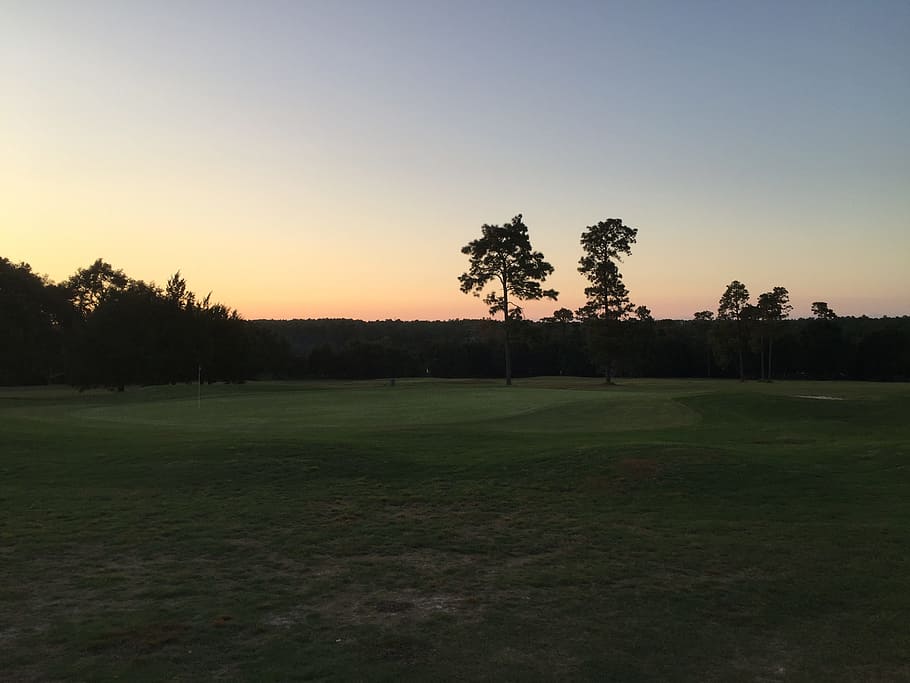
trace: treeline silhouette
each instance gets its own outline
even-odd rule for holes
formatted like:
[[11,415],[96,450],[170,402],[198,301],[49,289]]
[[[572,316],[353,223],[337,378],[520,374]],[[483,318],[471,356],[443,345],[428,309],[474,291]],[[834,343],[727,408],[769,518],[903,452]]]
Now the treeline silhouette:
[[[100,386],[121,389],[128,385],[202,381],[240,382],[249,379],[369,379],[403,377],[501,377],[503,369],[502,320],[392,321],[367,322],[342,319],[267,321],[245,321],[232,309],[189,291],[179,271],[162,287],[136,280],[99,259],[58,285],[34,273],[29,266],[0,258],[0,385],[64,383],[83,388]],[[610,333],[611,359],[614,377],[740,377],[739,354],[745,377],[877,380],[910,380],[910,318],[837,317],[826,307],[814,318],[763,322],[747,317],[714,320],[703,311],[693,321],[652,320],[648,314],[613,322]],[[591,321],[577,322],[565,308],[544,321],[510,320],[512,374],[517,377],[541,375],[593,376],[604,374],[600,348],[605,334]],[[769,337],[773,338],[773,371],[766,368],[765,355]]]
[[[429,376],[447,378],[502,378],[502,321],[487,320],[415,321],[360,321],[343,319],[255,321],[285,342],[290,362],[281,373],[288,378],[363,379]],[[838,379],[892,381],[910,381],[910,316],[894,318],[843,317],[834,319],[795,319],[780,322],[775,334],[773,379]],[[729,322],[721,320],[628,320],[616,322],[614,377],[739,377],[737,346]],[[600,339],[587,322],[512,321],[512,371],[515,377],[546,375],[597,376],[604,373],[593,344]],[[760,331],[752,330],[743,357],[746,378],[761,379]]]
[[272,359],[282,357],[281,343],[262,328],[243,320],[234,310],[191,293],[178,271],[163,288],[130,277],[100,259],[58,285],[33,273],[28,263],[15,264],[0,257],[0,383],[7,385],[65,383],[84,388],[100,386],[122,389],[129,384],[158,384],[193,381],[238,381],[270,371]]

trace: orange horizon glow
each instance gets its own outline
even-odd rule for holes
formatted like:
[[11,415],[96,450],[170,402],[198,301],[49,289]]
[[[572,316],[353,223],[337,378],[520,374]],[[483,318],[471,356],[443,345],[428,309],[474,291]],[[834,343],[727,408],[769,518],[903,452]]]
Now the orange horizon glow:
[[[9,260],[30,263],[34,271],[58,283],[64,281],[79,268],[88,266],[97,258],[102,258],[131,277],[161,286],[179,269],[190,289],[200,298],[210,293],[212,303],[220,303],[238,311],[241,316],[250,320],[334,319],[424,321],[491,318],[485,305],[479,298],[459,292],[456,276],[452,277],[449,291],[439,287],[408,290],[411,296],[384,302],[375,292],[362,291],[356,287],[346,292],[335,291],[336,300],[320,299],[320,292],[298,294],[294,291],[285,291],[273,296],[264,282],[256,289],[229,279],[223,290],[206,287],[205,282],[190,270],[178,267],[149,278],[147,271],[133,269],[137,261],[126,259],[130,265],[103,257],[88,258],[77,267],[68,268],[63,253],[47,263],[47,267],[16,254]],[[810,306],[813,301],[826,300],[840,316],[900,316],[908,313],[895,313],[904,301],[898,296],[874,298],[852,296],[826,297],[820,289],[791,289],[792,318],[811,317]],[[717,302],[726,284],[719,285],[715,298],[704,297],[692,288],[675,287],[676,294],[631,295],[634,305],[647,305],[655,319],[687,320],[695,311],[706,310],[716,311]],[[522,302],[526,318],[535,320],[552,315],[553,311],[564,307],[574,311],[584,303],[581,293],[585,283],[578,274],[571,271],[561,282],[574,280],[572,296],[561,295],[557,301],[546,300]],[[749,288],[754,300],[761,291],[767,291],[774,285],[769,283],[763,288]],[[632,270],[634,256],[628,259],[623,270]],[[626,278],[627,283],[638,279],[638,274]],[[556,282],[555,276],[547,283]]]

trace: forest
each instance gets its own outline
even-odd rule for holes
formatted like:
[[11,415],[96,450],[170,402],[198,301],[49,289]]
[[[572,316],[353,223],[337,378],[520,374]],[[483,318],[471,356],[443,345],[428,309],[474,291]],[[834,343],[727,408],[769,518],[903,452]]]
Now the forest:
[[[78,388],[101,387],[123,390],[126,386],[191,382],[240,382],[253,379],[389,379],[399,377],[503,377],[503,326],[509,324],[511,369],[515,377],[550,375],[596,376],[604,374],[606,361],[615,377],[700,377],[758,379],[838,379],[892,381],[910,381],[910,317],[838,317],[829,306],[813,306],[815,317],[804,319],[763,319],[744,307],[739,317],[718,316],[702,310],[688,320],[652,320],[646,310],[630,311],[605,328],[599,318],[580,318],[566,308],[541,321],[523,320],[517,312],[506,319],[426,321],[322,319],[316,320],[244,320],[235,310],[189,291],[179,271],[162,287],[134,279],[100,259],[57,284],[33,272],[29,265],[0,258],[0,385],[68,384]],[[609,359],[604,358],[603,347],[611,348]]]

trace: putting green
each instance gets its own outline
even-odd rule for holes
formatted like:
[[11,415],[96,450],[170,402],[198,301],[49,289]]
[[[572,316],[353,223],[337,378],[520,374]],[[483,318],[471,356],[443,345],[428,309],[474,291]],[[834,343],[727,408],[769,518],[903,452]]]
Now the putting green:
[[[399,383],[394,387],[348,386],[314,389],[261,391],[251,394],[221,390],[198,401],[196,397],[173,397],[138,401],[131,396],[118,403],[116,395],[110,404],[82,408],[67,415],[67,419],[165,427],[175,429],[241,432],[264,429],[285,435],[319,432],[348,432],[483,423],[485,429],[512,431],[539,431],[566,430],[590,432],[654,429],[684,425],[699,419],[697,413],[671,397],[642,392],[622,393],[622,389],[559,389],[486,386],[479,388],[461,383]],[[184,387],[174,392],[189,393],[189,389]]]

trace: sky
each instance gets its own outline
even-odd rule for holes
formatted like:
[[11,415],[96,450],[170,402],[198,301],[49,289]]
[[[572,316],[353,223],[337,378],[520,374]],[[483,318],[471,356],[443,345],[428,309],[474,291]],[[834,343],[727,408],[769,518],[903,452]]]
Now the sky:
[[696,310],[713,309],[730,280],[744,281],[754,297],[779,285],[789,288],[795,316],[808,316],[811,301],[826,300],[840,315],[910,315],[910,2],[892,2],[652,2],[332,1],[242,2],[0,0],[0,255],[59,281],[100,257],[135,278],[162,284],[179,268],[190,288],[253,318],[451,319],[485,317],[484,303],[459,291],[457,278],[469,265],[460,248],[478,236],[483,223],[502,224],[521,212],[534,245],[556,269],[546,285],[560,291],[559,300],[528,303],[525,315],[535,318],[584,303],[579,238],[585,227],[614,216],[639,229],[638,242],[620,267],[633,302],[661,318],[689,318]]

